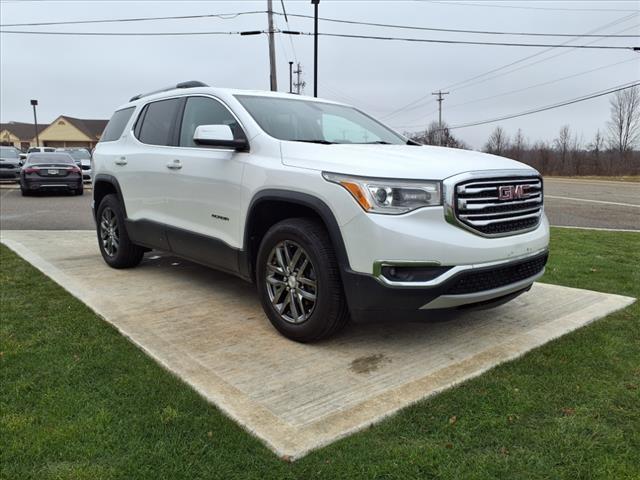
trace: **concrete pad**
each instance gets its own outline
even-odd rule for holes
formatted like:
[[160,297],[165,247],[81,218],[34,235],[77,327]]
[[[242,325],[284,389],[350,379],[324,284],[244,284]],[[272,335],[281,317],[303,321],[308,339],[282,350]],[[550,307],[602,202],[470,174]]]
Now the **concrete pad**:
[[139,268],[128,270],[112,270],[104,264],[98,250],[94,231],[3,231],[1,241],[71,292],[156,360],[256,436],[281,457],[296,459],[315,449],[368,426],[410,404],[470,378],[590,322],[633,303],[633,298],[537,283],[530,292],[508,304],[490,311],[462,313],[446,323],[394,323],[350,326],[333,340],[307,346],[284,339],[272,328],[261,309],[253,286],[235,278],[167,255],[148,254]]

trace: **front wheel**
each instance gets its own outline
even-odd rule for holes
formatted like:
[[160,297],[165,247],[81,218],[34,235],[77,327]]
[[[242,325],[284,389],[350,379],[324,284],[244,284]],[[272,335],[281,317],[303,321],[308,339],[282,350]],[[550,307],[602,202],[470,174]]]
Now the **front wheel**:
[[144,254],[144,249],[132,243],[128,236],[124,223],[124,213],[117,196],[113,194],[109,194],[104,197],[100,203],[97,213],[97,232],[99,247],[104,260],[110,266],[114,268],[129,268],[138,265],[142,259]]
[[333,247],[325,227],[318,220],[306,218],[295,218],[282,221],[273,226],[266,234],[260,246],[257,260],[256,277],[262,306],[270,321],[279,332],[288,338],[301,342],[317,341],[332,335],[342,328],[348,320],[348,312],[341,282],[339,268]]

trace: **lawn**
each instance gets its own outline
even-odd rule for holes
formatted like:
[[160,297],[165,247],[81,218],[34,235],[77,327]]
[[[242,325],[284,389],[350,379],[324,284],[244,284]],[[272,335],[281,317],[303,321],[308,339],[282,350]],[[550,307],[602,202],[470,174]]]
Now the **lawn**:
[[[551,478],[640,478],[640,307],[639,303],[535,350],[516,361],[504,364],[477,378],[406,409],[381,424],[315,452],[293,464],[282,461],[184,384],[153,362],[75,298],[3,246],[0,251],[0,479],[260,479],[312,479],[505,478],[522,479]],[[554,229],[546,282],[640,297],[640,234]]]

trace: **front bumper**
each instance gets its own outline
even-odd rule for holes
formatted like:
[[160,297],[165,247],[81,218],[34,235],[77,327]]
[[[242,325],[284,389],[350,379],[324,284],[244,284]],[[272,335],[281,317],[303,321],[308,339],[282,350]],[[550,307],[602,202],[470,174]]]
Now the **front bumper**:
[[381,261],[405,263],[410,262],[447,266],[474,265],[492,262],[512,260],[538,252],[548,247],[549,241],[549,223],[543,214],[537,229],[523,233],[496,238],[486,238],[449,223],[445,219],[444,207],[440,206],[419,209],[404,215],[386,215],[362,213],[340,227],[347,253],[350,268],[357,273],[374,274],[374,266]]
[[418,286],[392,285],[373,275],[363,274],[348,270],[343,273],[343,282],[352,317],[356,321],[365,321],[371,319],[388,318],[399,311],[404,315],[412,313],[445,309],[457,309],[475,307],[488,307],[507,301],[528,290],[534,281],[543,275],[549,252],[544,249],[538,252],[511,260],[463,266],[464,268],[454,267],[433,280]]

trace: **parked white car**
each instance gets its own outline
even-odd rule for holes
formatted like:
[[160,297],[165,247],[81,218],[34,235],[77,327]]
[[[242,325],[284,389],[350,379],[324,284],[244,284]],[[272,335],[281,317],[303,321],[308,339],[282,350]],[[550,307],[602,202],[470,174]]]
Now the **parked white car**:
[[350,318],[361,321],[382,316],[395,321],[411,313],[455,308],[486,307],[503,303],[528,290],[543,273],[548,254],[549,228],[543,209],[542,179],[535,169],[509,159],[471,151],[417,145],[354,107],[330,101],[278,93],[210,88],[199,82],[186,82],[170,89],[136,97],[116,110],[94,152],[93,202],[99,246],[105,261],[115,269],[136,266],[148,249],[160,249],[256,282],[263,308],[271,322],[283,335],[298,341],[313,341],[332,335]]
[[52,147],[31,147],[27,150],[26,155],[33,153],[48,153],[55,152],[56,148]]

